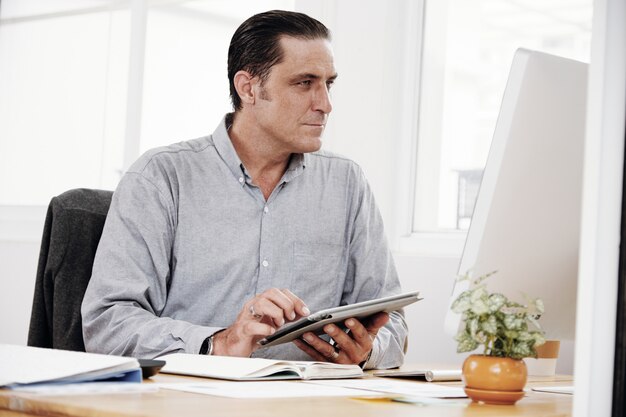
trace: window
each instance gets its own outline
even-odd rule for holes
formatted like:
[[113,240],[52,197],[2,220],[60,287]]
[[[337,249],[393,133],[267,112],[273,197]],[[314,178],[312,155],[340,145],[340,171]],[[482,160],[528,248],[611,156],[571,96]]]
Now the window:
[[0,12],[0,141],[0,205],[46,205],[52,196],[72,187],[100,187],[107,183],[110,167],[119,167],[121,151],[119,126],[124,123],[125,85],[124,80],[127,70],[129,9],[121,7],[109,7],[108,1],[43,1],[3,0]]
[[515,50],[520,47],[541,51],[589,62],[592,10],[592,0],[477,0],[473,1],[457,0],[437,1],[425,1],[425,18],[420,86],[419,118],[413,226],[413,233],[466,231],[469,225],[471,217],[508,73]]

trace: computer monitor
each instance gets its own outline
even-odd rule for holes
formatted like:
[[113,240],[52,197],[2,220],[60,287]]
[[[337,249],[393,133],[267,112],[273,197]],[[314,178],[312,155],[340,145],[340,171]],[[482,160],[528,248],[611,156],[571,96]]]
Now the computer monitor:
[[[462,275],[470,271],[472,278],[497,270],[486,282],[489,290],[503,293],[513,300],[525,302],[525,295],[542,298],[546,309],[539,322],[549,339],[574,340],[575,327],[577,275],[581,211],[583,152],[586,112],[587,64],[530,50],[518,49],[515,54],[507,83],[458,272]],[[448,309],[445,324],[447,334],[457,334],[461,317]],[[456,281],[449,304],[463,291],[469,288],[469,281]]]

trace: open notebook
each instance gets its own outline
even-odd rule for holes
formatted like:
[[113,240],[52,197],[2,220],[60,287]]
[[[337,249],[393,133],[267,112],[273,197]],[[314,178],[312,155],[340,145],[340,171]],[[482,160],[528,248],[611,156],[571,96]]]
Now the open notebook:
[[158,359],[166,360],[166,364],[160,371],[166,373],[232,380],[251,380],[316,379],[353,378],[363,376],[363,370],[358,365],[344,365],[324,362],[302,361],[286,361],[255,358],[247,358],[220,356],[211,356],[176,353],[163,356]]

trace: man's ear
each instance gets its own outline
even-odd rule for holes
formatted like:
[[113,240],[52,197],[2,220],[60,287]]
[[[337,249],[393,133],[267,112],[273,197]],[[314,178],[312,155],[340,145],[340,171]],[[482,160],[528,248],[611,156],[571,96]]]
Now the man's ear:
[[251,74],[244,70],[240,70],[235,74],[234,79],[234,86],[240,98],[242,103],[254,104],[255,100],[255,96],[254,85],[256,82],[256,77],[252,77]]

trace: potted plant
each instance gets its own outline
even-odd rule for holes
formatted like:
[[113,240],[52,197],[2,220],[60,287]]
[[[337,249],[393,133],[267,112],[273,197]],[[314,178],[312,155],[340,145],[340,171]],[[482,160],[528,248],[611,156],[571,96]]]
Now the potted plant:
[[495,271],[472,280],[467,273],[458,280],[470,280],[470,288],[460,294],[450,307],[456,313],[461,314],[463,323],[455,339],[458,343],[457,353],[470,352],[482,346],[482,354],[472,354],[463,363],[463,377],[465,384],[465,392],[473,401],[497,404],[513,404],[524,396],[524,388],[527,376],[526,365],[522,359],[526,357],[536,357],[536,347],[546,342],[537,320],[544,310],[542,299],[528,299],[526,305],[511,301],[501,293],[491,293],[487,290],[485,280],[496,272]]

